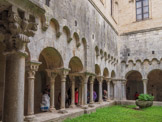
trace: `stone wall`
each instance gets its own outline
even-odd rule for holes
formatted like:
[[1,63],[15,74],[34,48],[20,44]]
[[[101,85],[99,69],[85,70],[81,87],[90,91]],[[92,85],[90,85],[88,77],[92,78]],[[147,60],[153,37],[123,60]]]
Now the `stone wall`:
[[155,69],[162,69],[162,55],[161,57],[162,52],[161,48],[162,42],[161,43],[162,34],[162,30],[158,30],[160,31],[153,31],[135,34],[133,34],[125,36],[121,36],[120,43],[118,44],[120,56],[120,63],[121,63],[120,67],[121,73],[119,73],[124,79],[125,77],[125,76],[128,72],[132,70],[136,70],[140,72],[142,74],[142,78],[147,78],[147,76],[149,73],[151,71]]
[[4,48],[4,46],[3,48],[1,42],[0,45],[0,121],[2,118],[2,113],[3,105],[3,101],[4,87],[5,73],[5,57],[2,53],[2,52]]
[[[31,60],[38,60],[41,51],[46,47],[52,47],[58,50],[62,57],[64,62],[64,67],[68,67],[70,59],[74,56],[76,56],[80,58],[84,66],[84,70],[91,72],[95,72],[95,64],[99,64],[101,68],[101,76],[103,73],[103,68],[108,67],[110,71],[114,70],[115,68],[114,64],[118,63],[117,62],[117,57],[118,53],[117,48],[117,35],[111,27],[103,18],[98,12],[92,5],[89,1],[84,0],[76,1],[60,0],[56,2],[51,0],[50,7],[45,6],[40,0],[40,5],[46,9],[47,17],[49,20],[49,25],[47,31],[42,31],[40,22],[38,26],[39,28],[35,35],[32,39],[28,46],[31,58]],[[95,47],[97,46],[99,50],[99,56],[95,60]],[[67,42],[70,36],[73,40],[71,42]],[[68,27],[69,32],[67,35],[67,30],[64,29],[64,27]],[[61,36],[57,37],[58,32],[61,32]],[[109,63],[106,58],[109,54]],[[77,38],[74,35],[74,33],[78,35]],[[80,45],[76,46],[79,41]],[[84,46],[86,41],[86,47]]]

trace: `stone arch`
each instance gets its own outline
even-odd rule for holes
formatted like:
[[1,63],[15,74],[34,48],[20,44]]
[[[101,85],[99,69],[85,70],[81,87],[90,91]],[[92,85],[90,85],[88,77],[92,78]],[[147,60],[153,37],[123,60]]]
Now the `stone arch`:
[[95,74],[97,75],[101,75],[101,73],[100,66],[97,64],[95,64]]
[[76,47],[78,48],[81,44],[80,45],[80,40],[79,36],[77,32],[74,32],[73,37],[76,42]]
[[116,74],[114,70],[112,70],[111,74],[111,78],[115,78],[116,76]]
[[56,32],[56,37],[60,37],[60,35],[61,35],[59,22],[54,18],[53,17],[50,21],[50,23],[54,28]]
[[131,70],[133,71],[129,71],[126,75],[127,76],[125,76],[127,80],[126,87],[126,96],[128,100],[135,100],[135,93],[137,92],[139,94],[143,93],[143,85],[142,76],[140,72],[135,70]]
[[[39,66],[39,68],[37,72],[36,72],[34,90],[35,93],[34,98],[35,96],[34,103],[34,109],[35,113],[39,113],[41,112],[40,109],[40,105],[42,98],[42,94],[44,90],[45,90],[47,86],[50,86],[50,82],[49,77],[46,70],[49,69],[47,70],[52,70],[60,68],[64,67],[63,66],[63,62],[62,58],[60,54],[56,49],[51,47],[46,47],[48,48],[43,49],[40,54],[39,57],[39,62],[43,63]],[[61,84],[60,81],[61,79],[59,75],[55,78],[55,99],[58,99],[56,94],[59,94],[56,92],[61,91],[61,86],[60,88]],[[59,108],[57,104],[58,104],[58,102],[56,103],[55,101],[56,109]]]
[[147,89],[148,93],[154,96],[155,97],[154,100],[157,101],[162,101],[162,70],[160,69],[155,69],[149,72],[147,78],[148,76],[148,80]]
[[74,56],[75,57],[72,57],[69,63],[69,68],[71,69],[70,72],[71,73],[79,72],[83,71],[83,66],[82,62],[78,57]]
[[71,36],[71,32],[68,26],[64,26],[63,28],[63,32],[66,33],[67,38],[67,42],[70,43],[72,40]]
[[97,45],[95,48],[96,55],[98,58],[99,54],[99,49]]
[[64,67],[63,66],[63,60],[60,54],[56,49],[51,47],[48,47],[44,49],[43,50],[40,55],[39,58],[40,60],[40,58],[44,60],[45,60],[47,67],[47,68],[51,69]]
[[103,75],[105,77],[109,77],[109,72],[107,68],[104,68]]
[[104,56],[104,54],[102,49],[100,49],[101,60]]

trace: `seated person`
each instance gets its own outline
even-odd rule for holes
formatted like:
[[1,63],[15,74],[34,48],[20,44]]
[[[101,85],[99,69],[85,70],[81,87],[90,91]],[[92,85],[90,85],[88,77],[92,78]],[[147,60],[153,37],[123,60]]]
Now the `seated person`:
[[45,90],[44,89],[42,97],[42,101],[40,105],[41,107],[41,111],[45,112],[49,111],[50,105],[50,98],[48,94],[48,92],[49,91]]
[[106,101],[107,99],[107,91],[105,89],[103,95],[103,100]]

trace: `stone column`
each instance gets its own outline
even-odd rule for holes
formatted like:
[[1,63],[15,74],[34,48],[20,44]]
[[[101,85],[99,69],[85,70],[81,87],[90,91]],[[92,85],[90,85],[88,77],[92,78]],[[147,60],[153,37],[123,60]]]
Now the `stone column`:
[[[19,34],[16,39],[11,37],[9,42],[12,42],[7,51],[6,53],[5,51],[6,57],[6,75],[4,99],[3,118],[3,122],[23,122],[24,120],[24,89],[25,65],[25,57],[27,56],[27,52],[25,52],[26,43],[30,42],[29,41],[28,37],[22,34],[21,35]],[[12,45],[13,44],[15,45]]]
[[84,97],[83,95],[84,98],[84,104],[83,108],[86,109],[88,108],[87,103],[87,85],[89,76],[87,75],[86,75],[82,77],[83,79],[83,80],[84,94],[83,93]]
[[65,110],[65,104],[66,100],[65,102],[66,96],[66,77],[69,71],[69,69],[61,69],[60,73],[61,75],[61,108],[60,106],[61,110],[60,109],[59,113],[63,113],[63,114],[68,112]]
[[101,77],[97,77],[97,79],[99,83],[99,103],[102,103],[103,101],[102,97],[103,97],[102,91],[103,93],[102,88],[103,77],[99,76]]
[[38,69],[40,64],[42,63],[38,62],[31,61],[30,63],[29,61],[28,72],[28,106],[27,115],[25,119],[25,120],[30,121],[32,121],[33,120],[35,116],[34,115],[34,88],[35,74]]
[[110,84],[111,78],[109,78],[105,81],[107,81],[107,85],[108,97],[107,101],[110,101],[111,100],[110,95],[111,90],[110,89]]
[[89,107],[94,107],[93,103],[94,105],[93,94],[94,87],[93,89],[94,85],[94,81],[95,77],[92,77],[90,80],[90,103]]
[[29,36],[34,36],[34,32],[38,28],[33,26],[37,24],[35,23],[30,23],[28,13],[22,13],[23,18],[20,17],[18,13],[18,9],[16,6],[12,5],[9,9],[8,13],[3,14],[3,19],[2,17],[1,23],[4,22],[5,26],[3,29],[2,34],[4,31],[5,37],[1,38],[0,41],[4,41],[3,42],[6,48],[4,53],[6,56],[6,68],[5,89],[4,97],[3,116],[3,122],[23,122],[24,120],[24,92],[25,62],[25,57],[28,55],[26,51],[26,46],[30,41]]
[[53,112],[54,112],[55,108],[55,79],[57,75],[55,71],[50,69],[47,69],[46,71],[49,79],[50,81],[50,111]]
[[143,79],[144,92],[144,94],[147,94],[147,87],[148,79]]
[[114,87],[114,100],[117,100],[117,81],[113,81]]
[[80,81],[79,86],[79,105],[83,105],[82,102],[82,83]]
[[122,99],[125,100],[126,100],[126,81],[123,81],[122,84],[122,92],[123,90],[122,95]]
[[70,76],[70,79],[72,83],[71,90],[71,103],[70,107],[73,108],[75,108],[75,76]]

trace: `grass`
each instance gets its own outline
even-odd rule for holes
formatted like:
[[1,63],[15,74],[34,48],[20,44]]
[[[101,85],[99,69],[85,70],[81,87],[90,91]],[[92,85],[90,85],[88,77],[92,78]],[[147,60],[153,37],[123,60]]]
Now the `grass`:
[[63,122],[162,122],[162,107],[155,107],[155,106],[148,108],[140,110],[138,110],[132,109],[136,107],[134,106],[111,106],[113,107],[108,107],[100,109],[97,109],[96,113],[88,114],[90,115],[86,114],[85,115],[72,119],[68,119]]

